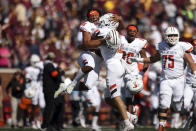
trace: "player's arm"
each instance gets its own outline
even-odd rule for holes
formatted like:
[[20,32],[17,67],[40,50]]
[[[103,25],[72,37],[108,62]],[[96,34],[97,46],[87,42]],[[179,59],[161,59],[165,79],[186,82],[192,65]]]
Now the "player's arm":
[[119,22],[119,25],[117,30],[120,31],[120,30],[125,29],[125,25],[121,16],[119,16],[116,14],[114,14],[112,18],[113,21]]
[[94,40],[91,39],[91,34],[88,32],[84,32],[86,31],[82,32],[83,36],[83,43],[86,48],[95,48],[99,46],[105,41],[104,38],[101,38]]
[[[145,49],[142,49],[140,52],[140,54],[142,58],[147,58]],[[147,69],[149,65],[148,63],[144,63],[143,69],[144,73]]]
[[196,66],[192,57],[190,53],[189,52],[185,52],[184,57],[185,59],[188,63],[192,71],[192,73],[193,71],[196,76]]
[[154,63],[161,60],[161,57],[159,52],[156,53],[156,54],[150,57],[142,58],[130,57],[130,59],[132,62],[136,62],[149,63]]

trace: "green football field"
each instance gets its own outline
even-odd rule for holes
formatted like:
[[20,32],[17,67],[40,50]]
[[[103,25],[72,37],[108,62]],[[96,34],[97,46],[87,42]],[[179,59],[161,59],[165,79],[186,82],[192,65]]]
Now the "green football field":
[[[32,129],[30,128],[19,128],[15,129],[9,128],[0,128],[0,131],[41,131],[39,130]],[[91,131],[91,129],[89,128],[76,128],[68,127],[70,128],[66,128],[62,131]],[[135,131],[156,131],[154,128],[150,127],[146,127],[144,128],[137,128],[133,130]],[[102,126],[101,131],[117,131],[113,128],[108,126],[109,127],[103,127]],[[174,129],[168,128],[167,131],[187,131],[189,130],[181,129]]]

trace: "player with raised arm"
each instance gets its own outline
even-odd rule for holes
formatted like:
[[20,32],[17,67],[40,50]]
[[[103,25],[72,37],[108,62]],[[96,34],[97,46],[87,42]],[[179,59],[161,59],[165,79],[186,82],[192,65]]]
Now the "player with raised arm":
[[121,115],[123,119],[124,126],[123,131],[128,131],[134,129],[134,125],[132,124],[132,120],[133,120],[130,113],[126,110],[126,107],[121,97],[121,86],[125,72],[125,68],[123,66],[121,62],[122,54],[122,52],[120,48],[121,44],[121,41],[120,36],[117,30],[117,29],[125,27],[120,16],[114,15],[110,13],[107,14],[103,15],[100,19],[99,32],[98,36],[102,36],[102,37],[106,38],[106,44],[99,46],[102,55],[104,59],[104,61],[106,68],[106,82],[107,88],[105,92],[105,99],[106,103],[117,109]]
[[161,42],[156,45],[157,52],[155,55],[148,58],[137,58],[133,57],[132,56],[131,61],[137,61],[147,63],[153,63],[161,60],[162,66],[161,78],[160,87],[160,92],[159,97],[160,95],[159,112],[159,131],[165,131],[166,129],[167,114],[171,104],[171,101],[174,101],[172,105],[176,112],[182,111],[181,110],[182,103],[181,101],[183,96],[185,83],[184,64],[185,61],[188,62],[193,74],[193,77],[196,78],[196,67],[192,58],[190,52],[193,48],[191,44],[187,42],[178,41],[180,36],[178,29],[175,27],[171,26],[166,29],[165,34],[165,41]]

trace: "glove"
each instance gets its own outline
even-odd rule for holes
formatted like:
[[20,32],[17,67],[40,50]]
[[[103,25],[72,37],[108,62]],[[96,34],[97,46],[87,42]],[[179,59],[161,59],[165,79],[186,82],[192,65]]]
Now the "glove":
[[130,61],[133,62],[144,62],[144,58],[131,57],[130,56]]

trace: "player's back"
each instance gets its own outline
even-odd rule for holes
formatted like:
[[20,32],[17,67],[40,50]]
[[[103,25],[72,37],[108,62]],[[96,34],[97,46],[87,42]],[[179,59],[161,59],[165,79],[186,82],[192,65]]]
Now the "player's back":
[[26,71],[25,77],[27,77],[34,81],[37,81],[39,73],[40,73],[40,70],[32,66],[27,67],[25,69],[25,73]]
[[[122,54],[120,49],[116,50],[110,48],[105,44],[101,44],[103,45],[99,46],[99,48],[101,51],[101,53],[103,57],[105,62],[112,59],[120,59],[122,58]],[[99,36],[101,36],[105,38],[109,31],[113,30],[112,29],[105,27],[101,27],[103,28],[99,28]],[[119,44],[121,44],[120,42]]]

